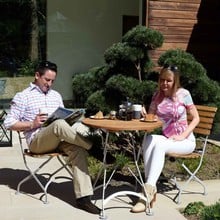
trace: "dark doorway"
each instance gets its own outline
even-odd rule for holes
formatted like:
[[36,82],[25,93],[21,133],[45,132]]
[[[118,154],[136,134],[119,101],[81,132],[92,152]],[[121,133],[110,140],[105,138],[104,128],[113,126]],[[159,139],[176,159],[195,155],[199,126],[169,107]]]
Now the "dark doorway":
[[123,15],[123,21],[122,34],[124,35],[128,31],[139,24],[139,16],[131,16]]
[[198,22],[194,26],[192,34],[187,48],[187,52],[193,54],[198,61],[205,67],[209,76],[213,79],[219,81],[220,79],[220,67],[219,63],[220,59],[220,31],[219,33],[220,25],[220,0],[202,0],[199,8],[197,18],[198,16]]

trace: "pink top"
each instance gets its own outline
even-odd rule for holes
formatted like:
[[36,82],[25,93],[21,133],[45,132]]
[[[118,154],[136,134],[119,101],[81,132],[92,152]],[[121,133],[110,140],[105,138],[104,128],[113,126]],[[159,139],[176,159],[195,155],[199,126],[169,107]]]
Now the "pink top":
[[182,133],[187,127],[188,126],[187,117],[187,112],[186,110],[190,108],[193,104],[193,101],[191,95],[189,91],[183,88],[179,88],[176,93],[176,96],[173,100],[169,97],[164,97],[161,102],[159,99],[160,99],[158,91],[153,95],[149,110],[152,112],[156,113],[157,115],[163,123],[163,129],[162,127],[163,134],[164,136],[169,137],[173,135],[178,135]]

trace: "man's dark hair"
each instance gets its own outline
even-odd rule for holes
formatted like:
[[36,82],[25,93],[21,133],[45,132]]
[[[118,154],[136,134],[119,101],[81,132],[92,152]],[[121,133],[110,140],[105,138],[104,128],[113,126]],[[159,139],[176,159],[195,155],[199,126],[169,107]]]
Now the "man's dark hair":
[[44,61],[40,62],[35,71],[35,72],[39,72],[40,75],[43,75],[44,74],[46,70],[51,70],[57,73],[57,66],[56,64],[49,61]]

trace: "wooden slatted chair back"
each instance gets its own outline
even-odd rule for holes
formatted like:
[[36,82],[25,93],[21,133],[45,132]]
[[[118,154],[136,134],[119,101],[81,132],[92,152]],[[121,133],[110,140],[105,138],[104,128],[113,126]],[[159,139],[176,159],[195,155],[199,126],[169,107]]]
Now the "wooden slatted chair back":
[[[194,130],[195,135],[196,134],[205,135],[210,135],[213,125],[215,115],[217,111],[217,107],[213,107],[200,105],[196,105],[196,107],[198,111],[200,117],[200,121],[199,123]],[[192,120],[192,116],[188,115],[188,121]]]
[[[190,181],[194,180],[200,184],[203,188],[203,192],[202,194],[206,195],[206,189],[205,185],[202,180],[199,179],[196,175],[200,168],[202,164],[204,156],[206,149],[207,142],[210,134],[211,134],[212,128],[214,123],[214,119],[218,108],[214,107],[204,106],[200,105],[196,105],[199,114],[200,120],[199,124],[198,124],[194,130],[194,134],[198,136],[202,136],[200,149],[195,149],[195,151],[189,154],[177,154],[173,153],[167,154],[171,161],[177,161],[174,159],[178,158],[183,160],[179,161],[189,177],[183,186],[181,186],[177,183],[177,179],[175,174],[171,179],[178,191],[174,198],[173,199],[175,202],[180,203],[180,198],[183,192],[186,188]],[[189,168],[184,162],[185,159],[196,159],[200,157],[198,165],[194,170],[189,169]],[[192,120],[192,116],[188,115],[188,121]]]

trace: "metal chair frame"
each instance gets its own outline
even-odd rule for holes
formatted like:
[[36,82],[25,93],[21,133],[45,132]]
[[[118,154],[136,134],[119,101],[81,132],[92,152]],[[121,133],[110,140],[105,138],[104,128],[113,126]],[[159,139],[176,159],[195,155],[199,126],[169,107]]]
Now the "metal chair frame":
[[6,129],[3,123],[5,118],[7,114],[7,113],[4,109],[0,114],[0,146],[12,146],[12,131]]
[[[17,186],[16,194],[24,193],[26,193],[20,190],[22,184],[28,181],[29,180],[34,179],[41,189],[42,189],[43,193],[40,197],[40,200],[45,204],[49,203],[48,198],[48,193],[47,191],[49,186],[53,181],[54,179],[63,178],[67,178],[69,177],[59,176],[55,174],[59,173],[59,172],[64,169],[68,172],[71,177],[73,177],[72,173],[69,167],[68,168],[68,163],[63,158],[68,156],[67,155],[61,152],[56,152],[40,154],[36,154],[31,152],[28,148],[24,146],[25,137],[23,136],[22,132],[18,132],[19,141],[23,159],[25,167],[29,171],[29,175],[20,181]],[[38,172],[53,159],[57,159],[59,162],[61,166],[51,173],[40,173]],[[44,161],[36,168],[32,170],[32,169],[28,163],[28,161],[27,157],[29,157],[39,159],[43,159]],[[41,175],[42,176],[47,176],[47,180],[46,184],[43,184],[40,180]],[[72,180],[72,178],[69,178],[70,179]]]
[[[167,156],[175,161],[175,159],[183,159],[181,165],[184,169],[189,177],[182,187],[179,185],[176,177],[174,173],[173,177],[170,180],[178,191],[173,200],[174,201],[178,204],[182,201],[180,199],[182,194],[186,189],[189,183],[193,180],[197,182],[202,186],[203,190],[204,191],[200,194],[206,195],[207,193],[206,187],[202,180],[197,177],[196,175],[197,173],[200,169],[203,162],[203,160],[205,153],[207,145],[207,142],[212,129],[215,115],[217,111],[217,108],[215,107],[204,106],[200,105],[196,105],[200,118],[200,122],[199,123],[194,130],[194,134],[196,134],[198,139],[200,137],[203,143],[201,148],[199,149],[195,149],[195,151],[190,154],[168,154]],[[199,159],[199,161],[198,166],[194,169],[196,170],[192,171],[184,164],[184,159]],[[189,115],[188,118],[189,122],[192,119]]]

